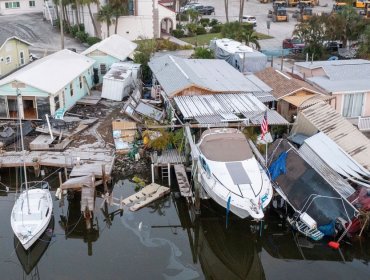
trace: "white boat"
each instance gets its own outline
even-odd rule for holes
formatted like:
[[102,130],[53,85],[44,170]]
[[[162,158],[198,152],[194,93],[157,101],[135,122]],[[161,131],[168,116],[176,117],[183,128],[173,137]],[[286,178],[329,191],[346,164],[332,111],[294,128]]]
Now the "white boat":
[[204,189],[211,198],[223,207],[227,208],[227,203],[230,197],[230,211],[241,218],[245,218],[250,216],[254,219],[259,220],[264,217],[263,209],[270,203],[273,193],[272,186],[269,178],[263,168],[255,158],[244,134],[237,129],[225,128],[218,128],[216,129],[208,129],[202,135],[200,140],[197,145],[200,153],[198,163],[198,179]]
[[27,250],[34,244],[45,231],[51,219],[53,206],[52,198],[49,190],[49,186],[47,182],[32,182],[28,183],[25,183],[25,189],[16,200],[11,215],[11,225],[14,233],[19,240],[23,247]]

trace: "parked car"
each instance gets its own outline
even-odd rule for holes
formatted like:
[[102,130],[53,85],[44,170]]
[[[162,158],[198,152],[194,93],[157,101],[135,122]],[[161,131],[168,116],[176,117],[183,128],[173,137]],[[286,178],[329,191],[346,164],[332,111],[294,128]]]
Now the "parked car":
[[303,43],[302,40],[297,37],[293,37],[291,38],[284,39],[282,45],[283,49],[292,49],[293,52],[296,53],[302,52],[305,47],[304,41]]
[[215,8],[212,6],[204,6],[202,11],[201,13],[205,15],[210,15],[215,12]]
[[324,44],[327,51],[331,53],[332,52],[338,52],[338,49],[343,47],[343,44],[341,42],[333,41],[329,41]]
[[183,13],[191,9],[195,3],[189,3],[187,4],[182,7],[180,7],[180,13]]
[[257,25],[257,21],[255,16],[245,15],[243,15],[243,20],[241,21],[252,24],[255,28]]

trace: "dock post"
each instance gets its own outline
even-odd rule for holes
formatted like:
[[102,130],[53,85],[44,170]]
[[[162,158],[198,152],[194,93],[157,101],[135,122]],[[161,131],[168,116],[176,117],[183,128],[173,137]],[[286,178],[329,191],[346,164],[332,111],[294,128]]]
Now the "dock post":
[[60,186],[58,187],[61,187],[62,183],[62,174],[63,173],[59,172],[58,171],[59,181]]
[[194,160],[193,163],[196,167],[195,167],[196,169],[194,179],[195,198],[194,204],[195,208],[195,212],[196,214],[200,214],[200,190],[201,186],[199,181],[198,180],[198,173],[199,171],[197,167],[197,160]]
[[106,179],[105,164],[103,164],[102,167],[102,177],[104,188],[104,192],[107,193],[108,191],[107,181]]
[[168,170],[168,185],[171,186],[171,167],[170,163],[167,164]]
[[155,180],[154,179],[154,165],[152,162],[151,167],[151,174],[152,182],[153,184]]
[[66,167],[64,168],[65,180],[68,180],[68,172]]

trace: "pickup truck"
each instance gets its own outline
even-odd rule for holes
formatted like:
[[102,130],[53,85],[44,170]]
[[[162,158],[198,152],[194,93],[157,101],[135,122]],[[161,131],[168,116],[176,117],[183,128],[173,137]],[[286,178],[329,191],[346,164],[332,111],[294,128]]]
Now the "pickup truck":
[[304,41],[303,43],[299,38],[295,37],[292,38],[284,39],[282,45],[283,49],[292,49],[293,54],[294,53],[298,53],[302,52],[305,47]]

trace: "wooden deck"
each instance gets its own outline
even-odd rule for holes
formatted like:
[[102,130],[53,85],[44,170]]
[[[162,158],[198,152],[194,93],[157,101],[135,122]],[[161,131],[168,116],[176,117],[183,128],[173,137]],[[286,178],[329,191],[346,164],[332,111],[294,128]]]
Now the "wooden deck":
[[[64,117],[64,119],[67,124],[70,122],[78,122],[78,124],[75,128],[71,129],[64,128],[62,129],[52,128],[52,132],[54,136],[58,136],[62,135],[65,137],[70,137],[83,131],[94,124],[98,121],[98,118],[92,118],[83,120],[79,120],[78,118],[70,117]],[[35,130],[42,133],[49,134],[50,133],[48,128],[46,124],[44,126],[35,128],[37,129]],[[78,119],[76,121],[73,119]]]
[[170,192],[170,188],[159,185],[155,183],[151,183],[140,191],[122,200],[122,205],[128,205],[132,204],[132,205],[129,209],[132,211],[136,211],[144,207],[154,201],[162,197]]
[[92,91],[90,95],[85,96],[77,101],[77,104],[86,105],[97,105],[101,99],[101,92],[99,91]]
[[176,149],[170,149],[162,152],[162,154],[156,157],[152,154],[151,159],[152,157],[152,161],[155,166],[167,166],[168,164],[172,165],[177,164],[181,164],[186,162],[186,159],[184,154],[183,153],[179,153]]
[[181,195],[181,196],[186,197],[191,197],[192,195],[192,191],[191,186],[189,182],[187,177],[186,172],[184,165],[183,165],[178,164],[174,165],[175,174],[177,179],[178,184]]
[[[73,177],[82,176],[86,176],[94,173],[96,177],[101,178],[103,175],[102,166],[105,166],[105,174],[110,175],[112,171],[115,158],[111,150],[105,149],[84,150],[76,149],[69,149],[63,152],[26,151],[24,157],[25,166],[34,167],[46,166],[53,167],[72,168],[70,176]],[[5,167],[19,167],[23,166],[23,157],[22,152],[3,152],[0,157],[0,168]]]
[[[49,151],[62,151],[73,141],[68,137],[58,142],[54,136],[54,140],[48,135],[44,134],[46,135],[40,135],[30,143],[29,148],[33,151],[40,151],[44,150]],[[57,141],[57,144],[52,142]]]

